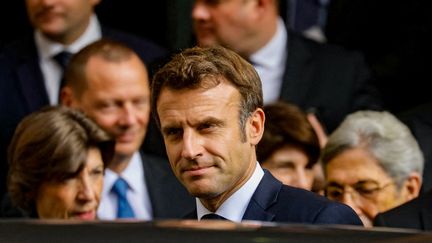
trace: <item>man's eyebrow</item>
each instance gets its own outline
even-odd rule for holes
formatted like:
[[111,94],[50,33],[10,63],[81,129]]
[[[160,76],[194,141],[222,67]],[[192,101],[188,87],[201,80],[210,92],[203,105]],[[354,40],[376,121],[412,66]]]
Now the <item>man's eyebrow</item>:
[[162,133],[166,133],[173,129],[179,129],[180,127],[180,125],[174,124],[168,124],[168,125],[161,127],[161,129]]
[[225,124],[225,122],[223,120],[212,117],[209,117],[204,119],[198,123],[199,125],[202,124],[214,124],[218,126],[221,126]]
[[332,181],[328,183],[327,186],[331,186],[343,188],[344,187],[340,184],[336,182]]

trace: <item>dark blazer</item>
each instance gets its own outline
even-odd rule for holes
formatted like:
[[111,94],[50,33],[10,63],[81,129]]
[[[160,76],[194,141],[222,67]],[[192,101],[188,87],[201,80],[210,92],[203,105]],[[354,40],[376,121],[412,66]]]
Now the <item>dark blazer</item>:
[[432,230],[432,190],[402,205],[385,212],[377,215],[374,220],[374,226],[390,227],[401,228],[408,228],[422,230]]
[[172,172],[169,162],[164,158],[149,154],[141,153],[142,157],[146,183],[153,211],[153,216],[155,219],[180,218],[195,208],[195,198],[190,195],[185,188],[178,180]]
[[[195,199],[187,191],[176,178],[171,169],[168,161],[164,158],[148,154],[141,152],[146,183],[153,211],[153,217],[156,219],[176,219],[180,218],[195,208]],[[13,205],[8,194],[5,194],[0,205],[0,217],[5,218],[11,218],[32,217],[37,218],[37,212],[27,212]]]
[[[323,197],[311,192],[305,190],[284,185],[272,176],[271,173],[265,170],[265,174],[253,195],[243,217],[243,220],[253,220],[273,222],[312,224],[334,224],[357,225],[362,225],[361,221],[354,211],[349,207],[343,204],[337,202],[333,202]],[[186,218],[195,219],[197,218],[196,208],[195,211],[187,215]]]
[[397,117],[408,126],[415,137],[423,153],[425,163],[424,164],[423,178],[422,189],[422,193],[427,191],[432,190],[432,102],[422,105],[421,105],[397,114]]
[[[5,192],[5,186],[7,169],[6,154],[7,147],[11,139],[16,126],[22,118],[30,113],[39,109],[44,106],[49,104],[48,97],[44,84],[43,76],[39,64],[39,59],[33,36],[32,35],[12,43],[5,47],[0,55],[0,196]],[[134,49],[149,67],[151,73],[155,63],[166,58],[168,54],[166,50],[151,42],[119,31],[103,27],[102,30],[103,37],[108,38],[122,42]]]
[[382,109],[382,102],[378,90],[373,82],[370,70],[366,65],[363,57],[360,53],[347,50],[335,45],[327,44],[321,44],[307,39],[289,30],[288,35],[288,46],[287,50],[288,54],[282,87],[280,94],[280,99],[286,101],[295,103],[306,111],[311,110],[315,111],[328,132],[332,132],[344,118],[347,114],[360,109],[370,109],[377,110]]

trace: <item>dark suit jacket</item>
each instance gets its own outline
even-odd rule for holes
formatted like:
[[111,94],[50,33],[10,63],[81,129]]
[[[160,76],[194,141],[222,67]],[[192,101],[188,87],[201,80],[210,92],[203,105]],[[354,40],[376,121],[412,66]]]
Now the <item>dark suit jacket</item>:
[[[253,195],[243,217],[243,220],[253,220],[273,222],[312,224],[335,224],[358,225],[362,225],[361,221],[353,210],[349,207],[340,203],[330,201],[326,198],[305,190],[284,185],[272,176],[267,170]],[[196,208],[195,211],[187,215],[186,218],[197,219]]]
[[[39,64],[39,60],[33,36],[29,36],[5,47],[0,55],[0,196],[5,192],[5,185],[7,169],[6,154],[6,150],[16,126],[22,118],[32,112],[37,110],[42,107],[49,104],[48,97],[44,84],[43,76]],[[166,57],[167,53],[164,49],[149,41],[111,29],[102,27],[103,37],[108,38],[122,42],[134,49],[149,67],[151,74],[154,64]],[[150,130],[150,134],[155,133]]]
[[415,107],[406,111],[397,114],[397,117],[408,126],[415,137],[423,153],[425,163],[424,166],[423,177],[422,192],[426,192],[432,189],[432,103],[428,103],[423,105]]
[[[187,191],[176,178],[171,169],[168,161],[164,158],[148,154],[141,152],[146,183],[153,211],[153,217],[156,219],[175,219],[180,218],[195,208],[195,199]],[[5,218],[11,218],[32,217],[37,218],[37,212],[27,212],[13,205],[9,197],[6,193],[0,204],[0,217]]]
[[378,90],[372,80],[370,71],[366,65],[362,55],[358,52],[350,51],[334,45],[317,43],[307,39],[293,32],[288,32],[288,54],[285,73],[280,95],[280,99],[285,101],[292,102],[298,105],[306,111],[312,109],[317,112],[318,117],[324,125],[327,131],[331,132],[335,129],[348,113],[361,109],[382,109],[382,103]]
[[432,230],[432,191],[430,191],[402,205],[385,212],[377,215],[374,220],[374,226],[392,227],[399,228],[408,228],[422,230]]

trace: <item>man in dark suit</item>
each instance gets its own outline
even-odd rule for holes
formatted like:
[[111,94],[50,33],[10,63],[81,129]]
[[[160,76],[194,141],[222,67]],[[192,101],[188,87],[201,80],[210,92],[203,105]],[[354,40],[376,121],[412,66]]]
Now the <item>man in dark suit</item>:
[[134,51],[119,42],[105,39],[101,39],[85,47],[73,56],[65,73],[66,84],[61,93],[62,104],[81,110],[116,139],[115,155],[105,172],[104,187],[98,213],[99,219],[134,218],[149,220],[156,218],[178,218],[184,215],[187,210],[193,207],[193,199],[187,193],[172,173],[166,160],[140,152],[140,148],[146,134],[150,116],[150,95],[148,75],[145,65]]
[[59,90],[63,69],[56,61],[54,57],[63,51],[74,53],[92,42],[104,37],[123,42],[135,50],[148,67],[167,54],[166,50],[151,42],[103,26],[102,27],[94,13],[94,8],[100,0],[84,1],[42,1],[26,0],[28,17],[35,31],[33,35],[29,36],[5,46],[0,55],[0,137],[0,195],[4,194],[7,168],[6,155],[7,147],[17,124],[24,116],[48,104],[54,105],[58,103]]
[[372,82],[370,72],[362,57],[359,53],[328,44],[320,44],[305,38],[294,32],[287,30],[283,21],[278,14],[278,0],[268,0],[246,1],[239,0],[217,1],[195,0],[192,15],[196,37],[198,44],[204,46],[221,45],[233,50],[252,63],[259,74],[263,84],[264,102],[265,104],[280,100],[291,102],[296,104],[306,111],[314,111],[328,132],[332,132],[347,114],[360,109],[381,109],[380,97],[375,86]]
[[422,195],[415,199],[390,210],[386,212],[381,213],[376,216],[374,220],[374,226],[415,229],[428,231],[432,230],[432,191],[428,191],[428,192]]
[[260,79],[254,68],[237,54],[223,47],[203,48],[198,47],[188,49],[177,55],[156,73],[152,85],[152,108],[155,112],[156,123],[160,126],[164,139],[170,164],[175,175],[192,195],[196,197],[196,211],[188,215],[200,219],[222,217],[231,221],[254,220],[299,223],[330,224],[361,224],[360,220],[353,210],[345,205],[329,201],[325,198],[308,191],[283,185],[268,172],[263,170],[257,161],[255,149],[263,134],[265,117]]
[[423,193],[432,190],[432,104],[430,101],[429,103],[423,104],[404,111],[397,114],[398,118],[407,125],[415,137],[423,153],[425,164],[424,162],[423,179],[421,192]]

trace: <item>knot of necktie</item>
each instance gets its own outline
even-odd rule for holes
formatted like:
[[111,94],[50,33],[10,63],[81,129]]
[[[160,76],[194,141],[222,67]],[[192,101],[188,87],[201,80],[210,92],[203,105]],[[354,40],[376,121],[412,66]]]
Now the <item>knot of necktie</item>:
[[63,87],[64,87],[66,82],[64,76],[64,72],[73,54],[67,51],[63,51],[53,56],[53,58],[61,68],[61,74],[59,82],[60,82],[58,95],[60,95],[60,92]]
[[71,57],[72,57],[72,53],[71,53],[67,51],[62,51],[59,53],[52,57],[59,65],[62,69],[64,71],[69,62]]
[[209,213],[211,214],[207,214],[203,216],[202,216],[201,220],[229,220],[227,219],[226,218],[214,213]]

